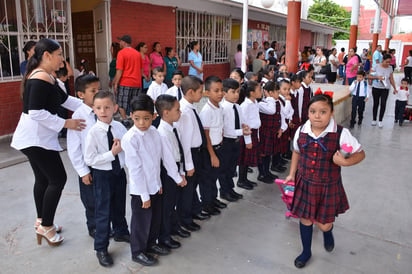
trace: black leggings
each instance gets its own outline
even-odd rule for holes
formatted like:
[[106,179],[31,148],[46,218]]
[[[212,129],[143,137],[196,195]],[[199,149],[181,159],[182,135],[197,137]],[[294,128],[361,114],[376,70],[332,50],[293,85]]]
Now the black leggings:
[[48,150],[38,147],[30,147],[22,150],[22,151],[28,158],[35,177],[35,182],[33,190],[37,213],[37,217],[42,219],[42,226],[52,226],[54,221],[55,212],[63,189],[66,182],[67,176],[60,155],[58,151]]
[[389,94],[389,89],[381,89],[373,87],[372,89],[373,101],[373,121],[377,121],[377,113],[379,105],[380,103],[379,121],[382,121],[385,112],[387,99]]

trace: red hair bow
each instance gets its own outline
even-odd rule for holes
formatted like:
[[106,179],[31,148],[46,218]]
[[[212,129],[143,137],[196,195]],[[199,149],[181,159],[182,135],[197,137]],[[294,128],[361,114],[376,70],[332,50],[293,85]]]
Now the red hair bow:
[[314,94],[315,95],[323,94],[329,96],[331,98],[333,98],[333,91],[327,91],[323,92],[320,87],[319,87]]

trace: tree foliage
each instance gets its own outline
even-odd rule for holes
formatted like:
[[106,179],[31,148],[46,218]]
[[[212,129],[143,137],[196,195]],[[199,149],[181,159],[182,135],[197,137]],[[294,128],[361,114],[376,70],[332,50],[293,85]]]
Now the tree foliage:
[[[319,22],[324,23],[331,26],[340,28],[349,31],[350,27],[351,17],[351,13],[343,8],[343,7],[335,3],[330,0],[314,0],[314,4],[309,8],[309,12],[308,19]],[[335,32],[333,38],[334,39],[349,39],[349,34],[341,32]]]

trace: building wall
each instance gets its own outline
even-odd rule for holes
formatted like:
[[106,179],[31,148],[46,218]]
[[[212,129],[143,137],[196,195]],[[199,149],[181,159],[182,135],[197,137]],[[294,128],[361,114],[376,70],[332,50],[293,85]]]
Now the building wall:
[[300,51],[303,51],[305,46],[312,47],[313,47],[313,33],[310,31],[301,29],[300,38]]
[[0,83],[0,136],[6,135],[14,132],[18,122],[22,109],[22,102],[20,99],[20,89],[21,81],[17,81],[11,82]]

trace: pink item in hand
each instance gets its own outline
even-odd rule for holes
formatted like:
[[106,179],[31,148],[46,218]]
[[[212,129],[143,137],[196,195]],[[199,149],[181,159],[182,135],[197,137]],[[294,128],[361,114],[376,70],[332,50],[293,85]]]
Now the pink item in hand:
[[344,158],[348,158],[352,152],[353,151],[353,147],[351,145],[347,144],[343,144],[341,147],[340,152],[344,157]]

